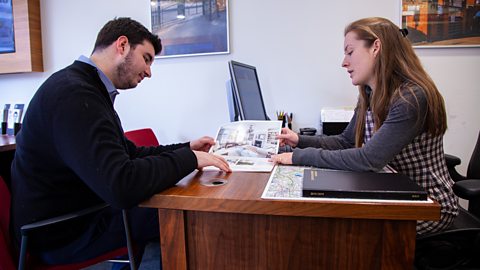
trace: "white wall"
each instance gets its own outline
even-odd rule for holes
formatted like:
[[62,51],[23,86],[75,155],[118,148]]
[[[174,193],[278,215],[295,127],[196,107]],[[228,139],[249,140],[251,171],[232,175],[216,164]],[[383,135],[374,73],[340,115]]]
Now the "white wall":
[[[343,28],[350,22],[361,17],[380,16],[399,22],[400,5],[398,0],[328,1],[305,0],[300,2],[281,0],[231,0],[229,4],[231,53],[227,55],[204,56],[167,59],[157,59],[152,67],[153,77],[143,82],[137,89],[125,91],[116,99],[116,107],[126,130],[149,126],[153,128],[162,144],[193,139],[206,134],[213,136],[219,125],[228,121],[225,82],[229,77],[227,61],[231,59],[257,66],[268,113],[273,119],[275,110],[283,110],[294,113],[294,129],[307,126],[319,127],[320,111],[321,107],[355,105],[357,90],[351,84],[346,72],[341,67],[343,52]],[[0,75],[0,103],[28,103],[38,87],[49,75],[74,61],[81,54],[90,55],[96,35],[105,22],[116,16],[129,16],[150,27],[149,0],[87,0],[81,1],[41,0],[42,32],[45,72],[39,73]],[[445,147],[447,152],[460,156],[466,166],[480,127],[479,114],[480,89],[475,79],[480,69],[480,48],[461,49],[417,49],[418,54],[444,96],[447,106],[450,128],[445,137]]]

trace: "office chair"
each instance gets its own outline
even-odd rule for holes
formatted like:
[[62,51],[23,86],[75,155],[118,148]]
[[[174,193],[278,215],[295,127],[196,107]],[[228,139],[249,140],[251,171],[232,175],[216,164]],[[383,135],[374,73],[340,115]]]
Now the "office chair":
[[131,141],[135,143],[135,145],[140,146],[159,146],[159,143],[152,129],[150,128],[145,128],[141,129],[133,130],[125,132],[125,136]]
[[424,235],[417,237],[417,243],[415,265],[417,269],[480,269],[480,132],[469,163],[466,177],[461,175],[455,170],[455,166],[459,165],[461,161],[457,156],[446,155],[447,165],[452,178],[455,182],[453,189],[454,193],[459,197],[469,201],[468,211],[461,207],[459,214],[451,227],[441,232]]
[[130,258],[130,265],[131,269],[136,269],[135,261],[133,259],[133,252],[130,236],[130,229],[129,224],[126,219],[126,212],[123,212],[124,218],[124,222],[127,238],[127,247],[123,247],[112,251],[95,258],[82,262],[63,265],[48,265],[41,262],[37,259],[27,254],[28,248],[28,235],[38,229],[46,228],[53,225],[97,212],[107,207],[109,204],[103,204],[76,212],[22,226],[21,231],[22,235],[20,255],[16,254],[11,241],[9,231],[11,194],[3,179],[0,176],[0,266],[0,270],[16,270],[17,268],[14,262],[18,259],[19,263],[18,268],[20,270],[26,269],[45,270],[75,270],[84,268],[98,263],[104,261],[128,254]]
[[460,197],[469,201],[468,212],[473,213],[476,217],[480,218],[480,131],[479,133],[475,147],[468,165],[466,177],[457,180],[457,181],[453,188],[455,193]]

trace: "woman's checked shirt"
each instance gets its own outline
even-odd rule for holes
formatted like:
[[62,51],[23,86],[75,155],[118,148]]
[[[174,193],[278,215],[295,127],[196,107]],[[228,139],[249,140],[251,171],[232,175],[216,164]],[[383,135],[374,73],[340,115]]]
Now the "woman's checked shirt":
[[[430,198],[438,202],[441,206],[441,217],[439,221],[417,221],[417,233],[420,234],[427,232],[433,232],[440,231],[450,226],[454,219],[458,214],[458,198],[454,195],[452,190],[453,182],[448,172],[444,155],[443,142],[443,136],[433,136],[424,132],[414,138],[412,142],[403,148],[401,152],[395,156],[393,160],[387,164],[400,173],[407,175],[420,186],[426,190]],[[366,118],[364,142],[366,142],[372,138],[374,127],[374,122],[371,111],[368,111]]]

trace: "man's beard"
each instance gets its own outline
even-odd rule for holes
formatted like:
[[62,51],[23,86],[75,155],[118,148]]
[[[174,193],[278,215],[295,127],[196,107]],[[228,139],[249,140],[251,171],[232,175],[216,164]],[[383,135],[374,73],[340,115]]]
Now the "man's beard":
[[127,55],[124,61],[117,66],[116,71],[116,76],[118,79],[119,85],[116,85],[117,89],[130,89],[136,87],[138,83],[137,82],[132,80],[132,72],[131,68],[132,64],[132,52],[134,51],[130,51]]

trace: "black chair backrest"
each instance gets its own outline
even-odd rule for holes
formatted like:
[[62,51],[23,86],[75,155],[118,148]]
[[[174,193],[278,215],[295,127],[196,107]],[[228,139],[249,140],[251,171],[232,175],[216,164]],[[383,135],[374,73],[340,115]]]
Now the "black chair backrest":
[[470,179],[480,179],[480,131],[479,133],[475,147],[474,149],[470,160],[469,163],[467,171],[467,178]]

